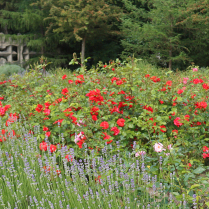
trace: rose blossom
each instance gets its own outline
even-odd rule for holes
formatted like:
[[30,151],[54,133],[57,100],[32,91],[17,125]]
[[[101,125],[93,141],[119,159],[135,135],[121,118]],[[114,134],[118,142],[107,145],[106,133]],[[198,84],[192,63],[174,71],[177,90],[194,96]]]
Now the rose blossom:
[[111,130],[112,131],[115,133],[112,135],[117,135],[121,132],[120,131],[117,127],[112,127]]
[[163,144],[159,143],[157,143],[153,146],[155,151],[157,152],[161,152],[166,149],[163,149]]
[[77,143],[84,137],[83,132],[81,132],[77,135],[78,134],[75,134],[75,138],[74,142]]
[[136,157],[143,155],[147,154],[146,153],[145,151],[140,151],[136,153],[135,156]]
[[118,126],[123,127],[125,123],[125,120],[122,118],[118,119],[117,122]]
[[102,129],[108,129],[109,127],[109,126],[108,122],[104,121],[105,122],[101,122],[100,127],[102,127]]
[[183,84],[187,84],[187,81],[190,79],[188,77],[184,77],[183,80]]
[[172,144],[168,145],[168,150],[171,150],[172,149],[172,145],[170,145]]
[[39,147],[41,151],[43,151],[41,150],[47,151],[47,143],[43,141],[44,142],[41,142]]
[[180,123],[179,119],[180,121],[180,117],[176,117],[178,118],[174,119],[174,124],[179,127],[180,126],[184,124],[182,123]]
[[70,159],[72,163],[73,159],[71,155],[66,155],[65,158],[65,160],[66,158],[69,163]]
[[57,149],[56,145],[52,145],[51,143],[50,148],[50,152],[52,153],[56,151]]

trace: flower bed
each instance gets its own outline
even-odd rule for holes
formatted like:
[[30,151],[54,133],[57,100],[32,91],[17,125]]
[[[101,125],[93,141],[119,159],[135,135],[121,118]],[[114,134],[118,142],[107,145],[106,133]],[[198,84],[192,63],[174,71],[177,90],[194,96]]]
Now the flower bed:
[[[179,73],[157,70],[136,60],[122,63],[118,60],[108,65],[100,65],[95,69],[81,73],[71,73],[60,70],[44,78],[37,70],[26,73],[24,77],[15,76],[15,80],[0,82],[3,93],[0,98],[1,132],[1,155],[6,159],[2,161],[5,169],[12,158],[12,164],[17,157],[21,159],[22,164],[16,162],[15,166],[25,166],[24,175],[30,182],[33,178],[31,174],[41,169],[36,175],[39,177],[46,174],[46,178],[51,182],[55,177],[61,183],[66,176],[73,181],[77,191],[79,186],[77,180],[73,180],[74,171],[70,169],[80,163],[84,163],[89,158],[89,163],[94,170],[94,158],[98,163],[101,156],[106,155],[107,162],[111,161],[112,168],[102,175],[101,169],[105,164],[95,165],[95,173],[89,175],[87,170],[81,184],[89,184],[91,175],[91,184],[95,184],[100,178],[104,180],[109,189],[102,190],[101,194],[107,192],[107,197],[101,201],[101,208],[108,208],[107,203],[119,207],[127,206],[132,208],[138,206],[153,207],[162,206],[145,188],[151,187],[160,191],[164,184],[163,194],[157,197],[166,201],[162,204],[174,204],[174,195],[179,205],[188,204],[208,205],[207,176],[207,165],[209,157],[208,144],[209,137],[208,126],[208,93],[209,85],[207,69],[199,69],[193,66],[187,72]],[[109,201],[111,191],[117,193],[117,188],[112,182],[120,180],[121,189],[117,197],[113,200]],[[14,191],[17,191],[18,182],[13,179],[15,190],[5,185],[15,198]],[[80,200],[74,190],[75,200],[69,207],[75,207]],[[95,200],[88,201],[90,197],[88,193],[88,198],[84,198],[87,205],[83,208],[88,208]],[[123,175],[116,176],[116,169],[121,166]],[[143,193],[147,198],[143,205],[139,197]],[[7,176],[1,178],[3,182],[10,181],[6,178],[11,178],[11,171]],[[113,162],[112,156],[116,156],[119,161],[118,167]],[[88,190],[82,189],[79,194],[80,197],[85,196]],[[28,157],[31,170],[34,166],[35,170],[26,171]],[[126,197],[126,178],[129,186],[128,194]],[[99,189],[96,185],[94,192],[94,198]],[[137,188],[132,191],[131,181]],[[111,174],[115,177],[113,181],[109,182]],[[141,169],[141,174],[137,175],[136,169]],[[37,188],[40,188],[42,182],[38,181]],[[23,199],[33,197],[25,194]],[[54,192],[60,186],[53,186]],[[19,177],[21,172],[15,167]],[[94,156],[88,155],[94,150]],[[128,172],[128,177],[122,177]],[[135,203],[127,205],[129,201]],[[78,166],[77,171],[82,173]],[[106,149],[111,150],[105,154]],[[23,154],[21,158],[17,153]],[[71,190],[66,187],[64,191]],[[123,156],[117,157],[117,153]],[[133,196],[136,200],[130,200]]]

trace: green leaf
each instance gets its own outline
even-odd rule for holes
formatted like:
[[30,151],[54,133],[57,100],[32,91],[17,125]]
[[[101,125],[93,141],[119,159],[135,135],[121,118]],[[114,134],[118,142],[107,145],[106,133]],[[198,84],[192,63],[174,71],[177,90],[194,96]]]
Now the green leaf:
[[128,126],[129,128],[133,128],[134,127],[133,123],[129,123]]
[[192,189],[196,188],[200,186],[200,184],[195,184],[191,186],[191,190]]
[[182,102],[182,97],[177,97],[177,101],[180,102]]
[[181,195],[177,192],[173,192],[172,194],[174,194],[176,196]]
[[198,174],[199,174],[205,171],[205,169],[201,167],[196,168],[193,172],[193,173]]

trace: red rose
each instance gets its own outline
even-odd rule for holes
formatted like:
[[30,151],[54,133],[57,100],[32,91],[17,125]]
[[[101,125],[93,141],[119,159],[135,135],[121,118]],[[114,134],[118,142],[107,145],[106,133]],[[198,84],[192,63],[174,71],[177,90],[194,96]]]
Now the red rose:
[[185,91],[183,89],[179,89],[177,92],[179,94],[181,94]]
[[103,135],[104,140],[109,139],[110,139],[111,136],[109,135],[105,132],[103,132],[104,136]]
[[62,78],[63,80],[66,79],[67,75],[63,75]]
[[123,81],[121,80],[117,81],[116,82],[117,85],[122,85],[123,83]]
[[186,121],[189,121],[190,115],[185,115],[184,117]]
[[149,106],[148,108],[146,104],[143,108],[143,109],[147,109],[145,110],[149,111],[153,113],[153,108]]
[[39,147],[41,151],[44,151],[42,150],[47,151],[47,143],[46,142],[42,142],[42,144],[41,142]]
[[108,129],[109,127],[109,126],[108,122],[105,121],[101,123],[100,126],[101,127],[103,128],[101,129]]
[[204,159],[207,158],[209,158],[209,153],[207,154],[208,153],[203,153],[203,155],[202,155]]
[[209,148],[207,146],[203,146],[203,152],[208,152]]
[[[69,160],[71,160],[72,163],[73,159],[71,155],[66,155],[65,158],[66,159],[67,159],[69,163]],[[69,158],[70,158],[70,159],[69,159]]]
[[42,112],[44,112],[46,116],[49,115],[50,115],[50,109],[46,109]]
[[160,131],[164,133],[167,131],[166,126],[162,125],[159,127],[161,128]]
[[41,112],[43,108],[44,107],[40,104],[38,104],[35,110],[38,112]]
[[62,92],[60,92],[64,95],[66,95],[68,93],[68,89],[66,88],[62,89]]
[[173,133],[178,134],[178,130],[172,130]]
[[205,109],[207,108],[207,103],[203,101],[201,102],[199,102],[195,103],[195,104],[196,107],[194,108]]
[[202,86],[205,90],[208,90],[209,88],[209,84],[204,83]]
[[64,119],[58,119],[58,120],[53,123],[53,124],[57,124],[57,123],[61,125]]
[[92,120],[97,121],[98,120],[96,115],[92,115]]
[[190,163],[187,164],[189,170],[190,167],[192,167],[192,164]]
[[51,134],[51,132],[46,132],[45,136],[46,135],[48,138]]
[[57,174],[57,175],[61,174],[61,171],[60,170],[56,170]]
[[49,128],[44,126],[43,129],[43,131],[48,131],[49,129]]
[[78,148],[82,148],[82,146],[84,142],[83,138],[82,140],[81,140],[76,144],[80,147]]
[[172,81],[170,80],[166,82],[166,85],[171,86],[172,85]]
[[51,153],[55,152],[57,148],[56,145],[50,145],[50,151]]
[[111,130],[112,131],[115,133],[112,135],[117,135],[121,132],[120,131],[117,127],[112,127]]
[[113,140],[109,140],[111,141],[105,142],[108,144],[112,143]]
[[118,119],[117,122],[118,126],[123,127],[125,124],[124,125],[125,121],[122,117],[121,119]]
[[180,126],[184,124],[179,121],[180,119],[180,117],[176,117],[178,118],[174,119],[174,124],[179,127]]

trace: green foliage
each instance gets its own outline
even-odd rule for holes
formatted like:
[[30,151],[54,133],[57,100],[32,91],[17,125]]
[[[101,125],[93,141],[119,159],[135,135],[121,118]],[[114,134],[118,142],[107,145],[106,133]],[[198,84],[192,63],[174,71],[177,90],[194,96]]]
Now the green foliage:
[[53,33],[48,33],[46,37],[45,33],[50,23],[44,20],[49,16],[50,4],[47,2],[32,0],[28,1],[22,0],[19,1],[14,3],[9,4],[9,3],[1,4],[3,5],[0,11],[1,16],[0,17],[1,22],[0,27],[1,25],[2,30],[5,34],[6,39],[11,38],[14,40],[18,40],[26,43],[30,50],[31,51],[36,51],[38,55],[33,55],[29,61],[26,65],[34,63],[38,58],[40,54],[44,55],[54,60],[54,66],[57,66],[66,63],[66,55],[64,55],[65,51],[58,53],[59,49],[58,50],[59,45],[60,37]]
[[205,2],[187,1],[168,1],[164,2],[157,0],[150,1],[141,1],[141,5],[137,6],[129,1],[124,1],[127,9],[128,13],[125,13],[122,19],[122,30],[124,33],[124,39],[121,41],[124,48],[124,54],[134,54],[139,57],[147,59],[151,63],[159,65],[163,67],[169,67],[170,69],[183,68],[181,67],[187,65],[193,61],[198,61],[198,53],[194,53],[194,50],[200,50],[200,45],[207,47],[207,42],[205,39],[207,35],[207,27],[208,21],[206,17],[208,13],[208,7]]
[[27,44],[31,51],[36,51],[37,55],[32,56],[30,64],[34,62],[40,54],[53,60],[53,67],[59,66],[68,67],[67,63],[72,59],[71,53],[81,53],[82,63],[83,64],[85,57],[92,57],[94,66],[100,60],[108,63],[111,59],[115,59],[120,56],[123,59],[134,54],[135,57],[142,58],[155,65],[174,70],[179,69],[184,69],[193,62],[198,66],[205,67],[209,65],[208,56],[209,51],[208,32],[208,11],[209,13],[208,1],[194,0],[186,1],[172,1],[170,0],[165,3],[159,0],[125,0],[121,1],[115,0],[109,0],[101,1],[95,0],[87,1],[48,0],[44,1],[40,0],[20,0],[16,1],[12,0],[0,0],[0,31],[5,33],[6,38],[21,40]]
[[14,74],[17,74],[23,72],[24,70],[23,68],[17,65],[11,64],[12,65],[8,64],[4,64],[6,65],[1,65],[0,68],[0,74],[1,76],[4,75],[8,77]]
[[46,19],[52,21],[52,23],[46,32],[54,31],[53,32],[64,35],[62,41],[67,42],[73,38],[74,38],[78,41],[82,41],[81,58],[81,63],[85,62],[84,61],[85,55],[85,49],[86,41],[92,40],[98,36],[103,37],[108,34],[118,34],[119,32],[112,29],[114,22],[114,20],[120,16],[120,8],[113,5],[109,5],[104,1],[91,0],[87,2],[85,1],[79,1],[74,0],[69,2],[70,1],[54,1],[50,10],[50,16],[52,17]]

